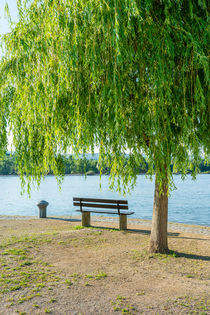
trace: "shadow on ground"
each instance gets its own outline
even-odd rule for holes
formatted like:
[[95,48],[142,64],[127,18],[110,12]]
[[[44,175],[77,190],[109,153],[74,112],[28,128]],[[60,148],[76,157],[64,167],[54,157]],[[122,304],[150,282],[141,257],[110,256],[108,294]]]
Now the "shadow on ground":
[[[185,258],[189,259],[196,260],[210,261],[210,256],[204,256],[192,254],[183,253],[181,252],[173,251],[173,254],[178,258]],[[127,230],[122,232],[127,233],[136,233],[146,235],[150,235],[151,230],[133,229],[127,229]],[[181,239],[186,239],[203,240],[202,238],[184,237],[183,236],[179,237],[180,233],[174,232],[168,232],[168,236],[173,238],[177,238],[178,237]],[[59,220],[71,222],[80,222],[81,224],[81,220],[80,219],[68,218],[48,217],[47,218],[47,219],[54,220]],[[118,228],[114,228],[101,226],[94,226],[94,225],[89,228],[91,228],[105,230],[112,230],[119,231],[119,229]]]
[[[151,231],[149,230],[145,230],[133,229],[129,229],[126,231],[133,233],[137,233],[141,234],[150,235]],[[168,236],[171,237],[176,237],[180,235],[180,233],[174,232],[168,232]]]
[[189,259],[197,260],[210,261],[210,256],[204,256],[192,254],[183,253],[181,252],[173,251],[173,252],[176,256],[177,257],[183,257]]
[[76,219],[70,218],[69,219],[65,218],[52,217],[48,217],[45,219],[55,220],[59,220],[71,222],[81,222],[81,220],[80,219]]
[[[189,237],[181,236],[178,238],[183,239],[196,240],[205,241],[203,240],[208,241],[210,242],[210,239],[206,239],[194,237]],[[174,238],[176,237],[175,235]],[[173,237],[172,235],[171,237]]]

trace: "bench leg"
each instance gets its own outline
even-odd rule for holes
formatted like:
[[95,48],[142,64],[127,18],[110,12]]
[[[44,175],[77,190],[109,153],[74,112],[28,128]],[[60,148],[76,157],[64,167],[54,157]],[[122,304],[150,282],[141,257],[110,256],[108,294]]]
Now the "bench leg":
[[90,225],[90,212],[82,212],[82,226],[87,227],[91,226]]
[[119,229],[122,230],[127,230],[127,215],[124,215],[120,214],[119,219]]

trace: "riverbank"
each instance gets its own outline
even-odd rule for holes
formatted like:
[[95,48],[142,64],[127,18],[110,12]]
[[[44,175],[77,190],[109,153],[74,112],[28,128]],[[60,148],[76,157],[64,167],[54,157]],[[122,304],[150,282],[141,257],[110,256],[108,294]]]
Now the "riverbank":
[[[195,233],[196,234],[210,235],[210,227],[208,226],[195,225],[179,223],[172,222],[168,222],[168,230],[171,231]],[[119,222],[119,218],[115,216],[116,217],[100,216],[92,216],[90,221],[94,224],[99,225],[96,223],[101,222],[103,222],[104,227],[106,223],[114,223],[114,225],[117,229],[117,223]],[[132,218],[128,218],[128,229],[130,228],[129,227],[138,229],[138,226],[142,226],[147,228],[151,228],[151,224],[152,224],[151,220],[136,219]],[[33,216],[6,216],[0,215],[0,220],[37,220],[37,217]],[[81,216],[58,216],[54,217],[50,217],[47,219],[58,220],[70,221],[74,222],[75,220],[79,222],[81,221]]]
[[151,222],[146,220],[128,219],[128,231],[118,231],[118,222],[106,217],[97,217],[92,220],[93,228],[81,228],[81,217],[57,217],[45,219],[37,219],[33,217],[6,217],[0,216],[0,223],[0,314],[43,314],[47,313],[56,314],[81,314],[85,315],[126,314],[210,314],[209,299],[210,270],[209,266],[210,258],[210,228],[169,223],[169,248],[173,251],[171,255],[148,254],[147,250],[149,242],[150,226]]

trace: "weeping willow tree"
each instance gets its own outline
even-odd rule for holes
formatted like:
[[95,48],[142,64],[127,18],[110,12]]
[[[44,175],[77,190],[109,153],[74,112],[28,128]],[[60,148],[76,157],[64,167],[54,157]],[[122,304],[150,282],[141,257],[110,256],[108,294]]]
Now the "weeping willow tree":
[[208,12],[205,0],[187,0],[44,0],[24,1],[18,0],[19,21],[8,35],[2,37],[3,56],[0,65],[0,126],[1,152],[6,148],[6,126],[8,125],[13,135],[13,145],[16,152],[18,168],[23,182],[27,177],[29,185],[33,178],[38,182],[51,168],[56,176],[62,174],[63,166],[60,154],[64,152],[84,153],[99,148],[100,152],[99,162],[101,167],[105,164],[111,168],[110,186],[124,189],[135,184],[138,168],[146,156],[149,167],[148,175],[155,174],[155,189],[150,251],[155,252],[167,252],[168,193],[173,186],[173,177],[170,165],[174,163],[174,169],[181,172],[183,177],[191,165],[194,178],[202,155],[208,158],[210,138],[209,128],[210,122],[209,118],[210,108],[207,102],[208,72]]

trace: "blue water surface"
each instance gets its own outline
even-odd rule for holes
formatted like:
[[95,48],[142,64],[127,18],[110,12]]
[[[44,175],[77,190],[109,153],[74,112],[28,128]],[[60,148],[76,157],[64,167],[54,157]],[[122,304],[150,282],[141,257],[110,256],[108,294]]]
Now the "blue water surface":
[[[147,219],[152,219],[154,188],[154,179],[152,182],[143,175],[139,175],[137,179],[137,183],[134,190],[129,194],[124,197],[115,192],[109,191],[109,185],[108,176],[102,176],[101,181],[101,191],[100,188],[100,180],[99,176],[89,176],[85,178],[84,176],[66,176],[60,190],[59,189],[55,177],[51,176],[47,176],[41,184],[39,191],[32,189],[30,199],[27,194],[21,195],[20,179],[16,176],[0,176],[0,215],[10,215],[37,216],[38,210],[36,203],[43,199],[49,201],[48,212],[48,216],[76,215],[72,202],[73,196],[84,197],[111,198],[120,199],[128,199],[129,205],[129,209],[136,213],[130,217],[136,218]],[[169,221],[191,224],[210,226],[210,174],[202,174],[197,176],[197,180],[193,181],[190,175],[186,177],[185,181],[182,181],[180,175],[175,175],[174,179],[177,189],[172,192],[169,201]]]

